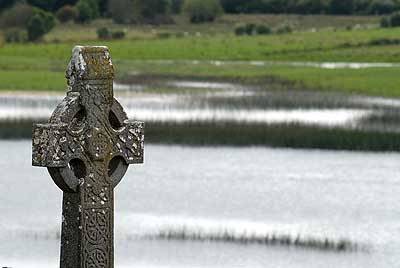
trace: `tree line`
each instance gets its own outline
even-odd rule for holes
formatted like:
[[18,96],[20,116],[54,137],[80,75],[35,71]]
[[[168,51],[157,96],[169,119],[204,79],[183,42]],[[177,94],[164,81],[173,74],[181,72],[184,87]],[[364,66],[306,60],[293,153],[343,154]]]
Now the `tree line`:
[[[167,13],[178,14],[185,10],[185,5],[195,5],[199,12],[203,9],[215,8],[217,6],[221,7],[221,11],[232,14],[245,13],[258,13],[279,14],[283,13],[290,14],[323,14],[342,15],[387,14],[400,10],[400,0],[201,0],[102,0],[0,0],[0,11],[10,7],[19,2],[25,3],[43,9],[44,11],[55,12],[65,6],[75,6],[78,4],[92,10],[95,15],[106,17],[111,17],[116,13],[120,14],[129,13],[130,16],[138,18],[150,18],[158,15]],[[195,3],[202,2],[203,4]]]
[[[36,40],[51,30],[57,20],[62,23],[73,21],[77,23],[88,23],[97,18],[112,18],[115,23],[126,24],[132,23],[161,24],[173,23],[173,14],[185,14],[191,23],[199,23],[212,21],[223,13],[237,14],[241,13],[298,14],[332,14],[336,15],[391,14],[400,10],[400,0],[0,0],[0,26],[5,29],[10,28],[23,28],[26,36],[21,36],[21,31],[11,31],[7,38],[13,41],[25,40],[32,41]],[[396,26],[397,16],[383,21],[382,25],[390,27]],[[107,36],[104,30],[102,35]],[[121,34],[114,33],[115,37]]]
[[226,13],[264,13],[279,14],[283,13],[290,14],[320,14],[343,15],[364,15],[371,14],[375,15],[384,14],[388,14],[400,10],[400,0],[221,0],[222,7]]

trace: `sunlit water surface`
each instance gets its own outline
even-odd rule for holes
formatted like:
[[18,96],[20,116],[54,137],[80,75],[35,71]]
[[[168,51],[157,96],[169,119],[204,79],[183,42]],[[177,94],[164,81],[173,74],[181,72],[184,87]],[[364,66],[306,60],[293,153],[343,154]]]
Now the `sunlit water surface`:
[[261,67],[270,66],[281,66],[304,67],[310,67],[324,69],[355,69],[378,68],[387,68],[400,67],[400,64],[396,63],[380,62],[316,62],[286,61],[242,61],[200,60],[146,60],[124,61],[118,61],[117,59],[117,63],[121,62],[140,63],[158,64],[173,65],[181,64],[192,65],[200,65],[198,64],[216,66],[218,67],[231,66],[239,65],[237,66],[257,66]]
[[[400,153],[360,153],[332,151],[277,149],[250,147],[239,148],[227,147],[188,147],[147,145],[145,165],[132,166],[115,192],[115,267],[247,267],[251,268],[268,267],[400,267],[400,166]],[[29,141],[0,141],[0,171],[0,266],[19,268],[58,268],[59,250],[59,233],[61,218],[61,193],[51,180],[45,168],[31,168],[31,146]],[[225,242],[210,242],[157,239],[157,233],[181,229],[217,237],[227,230],[239,236],[255,236],[269,234],[282,234],[319,239],[327,238],[331,240],[346,239],[365,247],[366,251],[338,252],[293,247]]]
[[[238,86],[222,83],[196,82],[185,81],[187,82],[175,82],[177,87],[183,83],[191,89],[220,87],[219,90],[202,92],[182,93],[155,94],[140,92],[140,89],[125,88],[124,85],[115,84],[116,97],[125,109],[129,118],[148,122],[181,124],[194,123],[221,123],[273,125],[278,124],[298,124],[308,126],[351,128],[364,128],[363,122],[372,116],[386,115],[381,109],[375,109],[374,105],[386,106],[389,99],[365,98],[356,98],[344,101],[337,97],[333,100],[325,100],[330,96],[313,96],[319,100],[313,101],[311,96],[305,94],[272,94],[268,91],[262,92],[252,89],[247,91]],[[26,93],[22,94],[2,93],[0,97],[0,122],[39,121],[46,121],[50,116],[57,105],[63,98],[64,94],[44,94]],[[232,88],[224,90],[224,86]]]

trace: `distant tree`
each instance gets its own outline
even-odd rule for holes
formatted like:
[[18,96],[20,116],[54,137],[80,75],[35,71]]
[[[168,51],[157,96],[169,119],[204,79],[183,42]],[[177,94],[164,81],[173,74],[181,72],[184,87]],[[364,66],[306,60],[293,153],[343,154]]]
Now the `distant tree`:
[[252,23],[249,23],[244,26],[245,32],[248,35],[253,35],[255,32],[257,26],[256,25]]
[[383,14],[387,14],[392,13],[395,9],[395,3],[391,0],[375,0],[371,2],[368,9],[368,13],[373,14],[379,15]]
[[97,0],[98,4],[98,8],[99,14],[101,17],[107,17],[109,15],[108,12],[109,0]]
[[75,20],[77,16],[77,11],[74,7],[69,5],[65,5],[56,12],[56,16],[61,23],[65,23],[69,21]]
[[0,13],[3,10],[8,8],[12,6],[16,3],[16,0],[0,0]]
[[400,9],[400,0],[219,0],[225,12],[230,13],[284,13],[307,14],[336,14],[340,15],[355,14],[366,14],[370,13],[375,14],[386,14]]
[[[251,0],[243,6],[241,10],[246,13],[283,13],[283,11],[280,12],[280,7],[284,4],[277,0]],[[286,5],[283,6],[286,8]]]
[[112,32],[111,36],[113,40],[114,39],[122,39],[124,38],[126,34],[125,31],[119,30]]
[[168,4],[169,4],[168,0],[134,0],[134,4],[135,6],[139,11],[140,16],[145,19],[150,19],[155,17],[158,15],[166,14],[168,10]]
[[44,10],[37,9],[34,14],[29,20],[27,24],[28,40],[31,41],[35,41],[42,37],[43,35],[47,33],[54,27],[55,23],[55,19],[54,17],[51,13],[43,11]]
[[270,27],[266,25],[257,25],[255,29],[256,34],[261,35],[267,35],[272,33],[272,31]]
[[329,13],[332,14],[340,14],[345,15],[352,14],[354,11],[355,4],[355,0],[331,0],[329,7]]
[[280,26],[276,29],[276,33],[281,34],[287,34],[293,32],[293,30],[291,26],[291,25],[284,23],[286,24],[284,24]]
[[237,26],[236,25],[235,31],[234,29],[235,35],[240,36],[246,34],[246,30],[245,26],[241,25]]
[[391,14],[389,18],[390,23],[390,27],[399,27],[400,25],[400,13],[398,12]]
[[170,0],[170,8],[172,13],[177,14],[181,13],[184,0]]
[[383,17],[380,22],[380,26],[383,28],[387,28],[391,27],[389,18],[387,17]]
[[108,5],[108,11],[110,15],[114,22],[123,24],[135,22],[135,20],[137,16],[137,11],[133,2],[133,0],[109,0]]
[[97,33],[98,39],[104,40],[106,39],[110,39],[111,35],[111,34],[110,30],[106,27],[102,27],[102,28],[97,29]]
[[196,23],[209,22],[213,21],[219,16],[223,13],[223,10],[219,0],[186,0],[183,8],[184,12],[188,15],[189,19],[192,23]]
[[11,8],[4,11],[0,19],[0,22],[1,28],[10,28],[14,27],[21,28],[25,28],[29,20],[33,15],[34,13],[34,9],[32,6],[24,4],[17,4]]
[[329,4],[328,1],[324,0],[298,0],[293,3],[293,5],[290,11],[291,13],[308,14],[321,14],[326,13]]
[[97,1],[95,0],[79,0],[76,5],[75,7],[78,13],[76,20],[77,22],[82,23],[88,23],[97,18],[99,14],[98,5]]
[[72,6],[73,6],[79,1],[77,0],[56,0],[54,6],[53,10],[55,11],[60,9],[62,7],[67,5]]
[[6,43],[23,43],[27,41],[27,32],[24,30],[23,30],[16,28],[12,28],[7,30],[4,32],[4,39]]
[[353,14],[367,14],[372,0],[355,0],[354,3],[354,7]]
[[56,0],[27,0],[27,3],[33,6],[37,7],[46,11],[52,11],[55,5]]
[[270,0],[266,1],[260,1],[261,5],[268,8],[270,13],[287,13],[289,5],[288,4],[289,0],[284,1],[280,0]]
[[28,32],[28,40],[31,41],[36,41],[46,33],[45,23],[43,19],[40,15],[36,14],[33,16],[32,16],[28,22],[27,28]]
[[220,0],[221,4],[223,8],[226,13],[240,13],[244,11],[244,7],[246,6],[248,2],[252,2],[248,0]]

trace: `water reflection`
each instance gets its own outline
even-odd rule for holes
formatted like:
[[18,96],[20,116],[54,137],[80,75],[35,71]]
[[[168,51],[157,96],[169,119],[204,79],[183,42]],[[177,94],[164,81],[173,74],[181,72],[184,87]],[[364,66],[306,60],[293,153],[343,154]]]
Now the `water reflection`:
[[[116,267],[247,267],[299,267],[303,268],[332,267],[398,267],[400,242],[397,233],[399,229],[398,213],[393,213],[399,200],[398,164],[400,157],[397,153],[368,153],[278,149],[254,147],[189,147],[148,145],[145,165],[131,167],[115,194],[115,255]],[[30,167],[30,141],[0,141],[0,151],[5,152],[8,157],[0,159],[0,167],[5,167],[0,185],[0,199],[6,206],[0,206],[0,265],[18,268],[44,267],[57,266],[59,255],[59,234],[61,219],[61,193],[54,184],[45,170]],[[359,247],[366,247],[367,251],[359,250],[339,251],[315,247],[301,247],[307,240],[310,245],[325,244],[325,239],[330,243],[351,242]]]
[[214,66],[225,66],[234,65],[251,66],[257,66],[261,67],[277,65],[281,66],[302,67],[308,67],[326,69],[354,69],[377,68],[387,68],[400,67],[400,63],[373,62],[304,62],[298,61],[294,62],[290,61],[244,61],[208,60],[136,60],[134,61],[119,61],[119,62],[142,63],[162,64],[167,65],[174,65],[178,64],[195,65],[206,64]]
[[[216,97],[225,98],[232,98],[236,94],[221,92],[215,94],[209,92],[201,96],[197,95],[198,100],[192,99],[190,95],[167,94],[159,95],[154,94],[130,95],[119,95],[118,98],[125,109],[130,118],[134,118],[150,122],[176,123],[195,122],[217,122],[240,123],[275,124],[284,124],[295,123],[308,125],[312,125],[344,127],[355,127],[361,120],[375,113],[372,109],[303,109],[299,108],[287,109],[273,109],[266,107],[262,109],[256,107],[252,109],[239,107],[235,108],[212,106],[204,107],[204,99]],[[36,121],[46,120],[63,97],[62,95],[45,96],[30,94],[21,94],[19,95],[4,95],[0,96],[0,120],[7,121],[23,121],[27,120]],[[242,92],[236,95],[242,97]]]
[[[115,84],[115,95],[131,119],[145,121],[147,125],[147,139],[153,142],[172,143],[207,144],[260,145],[317,148],[375,150],[400,150],[400,139],[396,136],[400,131],[400,123],[399,100],[394,99],[344,95],[332,92],[321,92],[306,90],[283,90],[265,89],[260,86],[226,82],[177,79],[165,77],[141,77],[136,73],[134,79],[143,84]],[[65,94],[33,93],[26,92],[17,94],[9,93],[0,93],[0,137],[30,137],[32,122],[45,122]]]

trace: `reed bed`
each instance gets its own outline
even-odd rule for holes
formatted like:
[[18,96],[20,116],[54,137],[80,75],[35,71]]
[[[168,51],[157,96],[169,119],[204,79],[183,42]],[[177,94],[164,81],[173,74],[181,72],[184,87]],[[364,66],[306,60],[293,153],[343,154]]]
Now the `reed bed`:
[[273,233],[269,234],[241,233],[237,233],[231,230],[226,229],[219,233],[198,231],[191,231],[184,227],[179,229],[162,230],[155,234],[145,237],[148,239],[175,240],[182,241],[218,242],[239,244],[244,245],[252,244],[257,245],[274,246],[291,247],[325,251],[346,252],[367,251],[367,248],[351,241],[346,239],[337,239],[323,238],[303,237],[300,235],[292,236],[288,234],[277,234]]
[[[399,133],[394,132],[370,131],[359,129],[327,128],[315,126],[307,126],[296,124],[276,124],[272,125],[242,124],[243,125],[220,122],[198,124],[200,123],[195,123],[181,124],[152,122],[146,124],[146,143],[157,144],[174,144],[196,146],[258,146],[296,148],[343,150],[372,151],[400,151],[400,144]],[[18,122],[0,122],[0,138],[5,139],[30,139],[32,134],[32,122],[28,121],[22,121]]]

